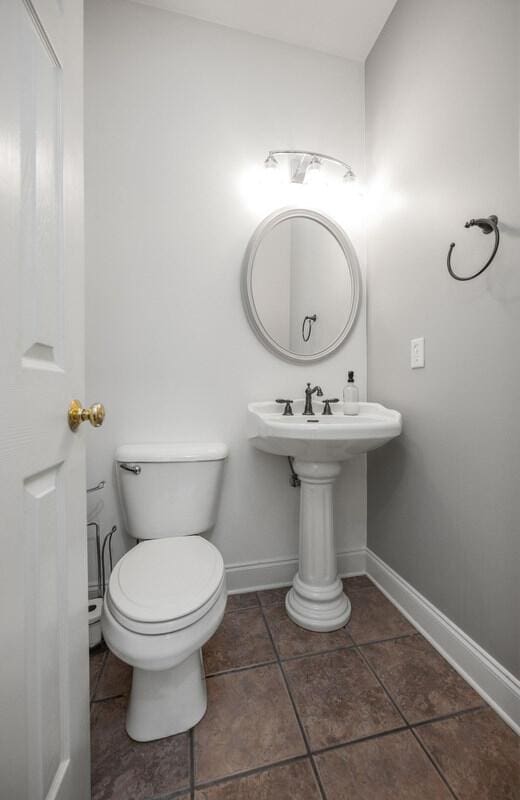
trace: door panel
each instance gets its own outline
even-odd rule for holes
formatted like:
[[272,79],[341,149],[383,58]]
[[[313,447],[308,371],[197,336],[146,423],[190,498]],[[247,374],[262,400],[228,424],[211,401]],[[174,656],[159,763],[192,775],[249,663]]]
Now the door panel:
[[84,396],[83,272],[82,0],[0,0],[0,72],[2,79],[0,114],[0,561],[2,656],[0,660],[0,797],[12,800],[88,800],[90,795],[88,721],[88,645],[84,431],[70,432],[66,414],[71,398]]
[[26,688],[29,715],[28,734],[29,797],[46,798],[56,777],[66,769],[70,754],[67,732],[67,722],[64,716],[67,700],[63,693],[67,671],[66,656],[67,649],[66,598],[64,591],[63,563],[55,557],[56,552],[66,552],[63,537],[63,487],[60,478],[60,464],[24,480],[24,531],[25,573],[27,589],[25,615],[25,648],[27,661]]
[[58,365],[62,351],[62,275],[63,271],[62,190],[63,181],[62,168],[61,103],[62,69],[49,41],[30,13],[21,14],[20,45],[20,82],[21,102],[20,107],[22,211],[21,215],[22,320],[21,347],[25,366]]

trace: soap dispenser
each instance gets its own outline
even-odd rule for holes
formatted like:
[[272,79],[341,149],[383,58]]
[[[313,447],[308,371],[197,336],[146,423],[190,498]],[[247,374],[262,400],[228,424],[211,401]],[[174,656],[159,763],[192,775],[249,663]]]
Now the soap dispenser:
[[355,415],[359,414],[359,391],[354,381],[354,371],[348,371],[348,380],[343,390],[343,413],[346,415]]

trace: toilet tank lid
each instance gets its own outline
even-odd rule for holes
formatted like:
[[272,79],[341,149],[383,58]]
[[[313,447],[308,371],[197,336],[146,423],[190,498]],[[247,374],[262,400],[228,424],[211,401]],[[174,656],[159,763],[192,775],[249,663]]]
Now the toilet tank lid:
[[160,443],[132,444],[121,445],[116,449],[115,460],[119,462],[148,462],[152,463],[169,462],[207,461],[222,460],[228,456],[228,448],[224,443],[162,442]]

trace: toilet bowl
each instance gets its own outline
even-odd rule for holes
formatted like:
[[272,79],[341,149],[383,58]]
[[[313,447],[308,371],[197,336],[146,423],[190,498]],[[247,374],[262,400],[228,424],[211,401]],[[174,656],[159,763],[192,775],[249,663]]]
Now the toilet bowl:
[[108,646],[119,658],[133,667],[132,685],[127,712],[126,728],[129,735],[137,741],[147,741],[173,735],[190,729],[203,717],[207,705],[205,680],[201,649],[216,630],[224,615],[227,594],[223,559],[216,547],[199,534],[210,529],[215,520],[223,466],[227,451],[224,445],[183,444],[123,446],[116,453],[116,466],[120,496],[128,532],[141,541],[119,560],[111,575],[103,609],[102,621],[103,635]]

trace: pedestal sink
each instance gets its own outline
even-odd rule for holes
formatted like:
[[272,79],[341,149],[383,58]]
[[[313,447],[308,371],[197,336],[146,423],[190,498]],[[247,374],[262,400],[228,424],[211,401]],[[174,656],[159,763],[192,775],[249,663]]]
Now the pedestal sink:
[[315,416],[303,416],[304,400],[294,402],[294,416],[284,416],[276,402],[256,402],[248,405],[248,438],[257,449],[276,455],[293,457],[295,470],[301,481],[299,553],[299,567],[291,588],[286,597],[287,613],[294,622],[306,629],[323,632],[337,629],[345,625],[350,617],[351,607],[338,575],[334,541],[332,492],[334,482],[341,470],[341,462],[379,447],[400,434],[402,426],[401,414],[376,403],[360,403],[360,414],[355,416],[343,416],[341,403],[332,407],[333,416],[322,416],[323,404],[314,401]]

